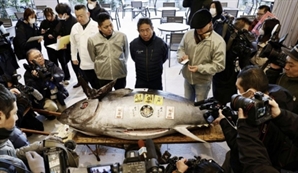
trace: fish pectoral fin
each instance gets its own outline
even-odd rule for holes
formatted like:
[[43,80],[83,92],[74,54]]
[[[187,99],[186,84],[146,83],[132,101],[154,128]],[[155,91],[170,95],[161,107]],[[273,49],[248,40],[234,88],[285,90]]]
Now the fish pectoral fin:
[[203,140],[198,137],[192,133],[186,128],[190,126],[186,125],[178,125],[180,126],[175,126],[174,129],[180,133],[193,139],[198,141],[206,143],[204,142],[207,142]]

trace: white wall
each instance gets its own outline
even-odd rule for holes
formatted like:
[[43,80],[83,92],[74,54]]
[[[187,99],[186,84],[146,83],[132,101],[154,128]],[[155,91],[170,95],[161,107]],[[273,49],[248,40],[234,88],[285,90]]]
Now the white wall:
[[285,45],[290,46],[294,46],[296,43],[298,39],[298,24],[297,26],[298,20],[298,1],[296,0],[275,0],[274,6],[272,12],[279,20],[281,24],[281,30],[279,36],[281,37],[288,33],[289,34],[287,38],[284,43]]

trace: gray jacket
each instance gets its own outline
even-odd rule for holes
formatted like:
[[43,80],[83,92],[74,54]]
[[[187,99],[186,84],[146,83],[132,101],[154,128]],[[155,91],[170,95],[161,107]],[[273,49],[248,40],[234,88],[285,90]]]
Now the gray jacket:
[[98,79],[105,80],[112,80],[120,78],[126,77],[127,73],[127,69],[126,64],[128,57],[129,50],[128,49],[128,44],[127,37],[123,32],[114,31],[112,35],[109,39],[105,38],[102,34],[98,33],[88,39],[88,51],[92,61],[94,62],[94,68],[97,75]]
[[37,141],[27,146],[22,147],[18,149],[15,149],[13,145],[10,140],[6,139],[4,140],[0,140],[0,155],[6,155],[14,157],[16,157],[22,160],[26,160],[25,152],[26,153],[28,151],[35,151],[41,154],[43,150],[42,142]]
[[188,65],[194,66],[198,66],[198,71],[194,73],[188,70],[188,66],[184,65],[182,68],[182,73],[184,78],[191,84],[205,84],[211,81],[214,74],[224,70],[225,68],[226,44],[222,37],[213,31],[211,35],[197,44],[195,40],[194,35],[195,30],[193,29],[184,34],[179,46],[177,53],[178,63],[180,58],[184,55],[188,55],[189,59]]

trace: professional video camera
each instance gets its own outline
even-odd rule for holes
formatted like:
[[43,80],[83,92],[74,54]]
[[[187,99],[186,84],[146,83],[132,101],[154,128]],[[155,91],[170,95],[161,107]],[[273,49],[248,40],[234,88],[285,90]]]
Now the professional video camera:
[[263,49],[259,55],[260,57],[269,58],[263,67],[263,70],[268,64],[269,63],[273,63],[283,68],[284,66],[285,68],[287,54],[283,53],[281,47],[285,47],[283,44],[283,43],[287,37],[288,34],[287,34],[283,37],[279,39],[278,40],[278,35],[280,30],[280,26],[278,23],[273,29],[271,35],[271,37],[267,44]]
[[241,58],[243,57],[250,56],[256,52],[257,50],[257,49],[252,43],[256,41],[256,39],[254,35],[248,31],[244,29],[240,29],[236,27],[229,21],[228,25],[231,33],[231,37],[233,38],[233,43],[230,49],[232,52]]
[[261,92],[256,92],[253,98],[248,98],[244,97],[241,95],[235,94],[232,96],[231,107],[233,110],[237,110],[242,107],[244,113],[247,117],[247,121],[252,125],[259,125],[271,119],[272,118],[270,112],[271,108],[269,104],[270,97],[266,96]]
[[19,81],[21,77],[21,75],[19,74],[15,74],[11,76],[5,75],[3,75],[3,80],[4,78],[5,82],[10,82],[11,84],[10,88],[15,88],[19,90],[23,96],[30,98],[31,95],[38,101],[42,100],[43,98],[39,91],[38,91],[32,87],[21,84]]
[[88,173],[104,172],[109,173],[159,173],[163,173],[164,171],[163,167],[160,167],[158,162],[157,159],[157,155],[155,149],[154,144],[152,139],[147,139],[146,142],[145,148],[144,146],[144,142],[138,142],[140,149],[139,151],[129,151],[126,153],[126,157],[121,166],[119,163],[106,165],[99,165],[91,166],[87,167],[87,169]]
[[[203,165],[207,163],[209,166],[211,163],[212,167],[212,168],[216,169],[216,172],[221,173],[225,172],[224,171],[214,160],[210,159],[203,159],[199,156],[194,156],[194,158],[192,159],[187,159],[186,163],[185,163],[188,167],[187,171],[184,173],[197,173],[200,168],[204,169],[202,168],[204,167]],[[166,150],[162,157],[163,162],[168,164],[165,169],[164,173],[171,173],[175,170],[177,170],[176,163],[178,161],[183,158],[175,156],[171,158],[171,154],[167,151]]]
[[209,110],[203,114],[203,116],[208,123],[212,123],[219,115],[218,111],[220,110],[218,109],[222,109],[222,112],[226,117],[228,119],[232,122],[231,123],[235,124],[235,123],[238,118],[237,112],[233,111],[230,107],[222,105],[212,97],[210,98],[196,102],[195,103],[194,105],[196,106],[200,106],[200,110]]
[[56,140],[52,140],[48,139],[49,140],[44,140],[43,144],[46,149],[44,150],[43,154],[45,166],[46,173],[58,172],[61,173],[67,173],[68,166],[69,167],[78,167],[79,165],[79,157],[75,151],[74,150],[76,146],[75,142],[71,140],[65,142],[64,144]]
[[65,105],[65,103],[64,99],[68,97],[69,95],[68,91],[64,88],[62,84],[61,84],[54,79],[59,78],[60,78],[60,76],[55,74],[52,75],[50,71],[48,71],[47,67],[43,67],[38,64],[34,59],[33,61],[34,65],[23,64],[24,68],[29,71],[36,70],[38,74],[39,78],[43,80],[44,86],[48,88],[50,92],[50,99],[55,100],[57,99],[61,105]]

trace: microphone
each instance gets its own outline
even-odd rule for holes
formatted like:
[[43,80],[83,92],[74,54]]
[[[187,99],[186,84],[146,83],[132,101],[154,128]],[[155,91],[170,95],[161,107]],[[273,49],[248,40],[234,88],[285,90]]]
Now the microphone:
[[142,155],[146,161],[147,157],[147,150],[145,144],[143,140],[138,140],[138,145],[140,149],[138,151],[140,156],[141,155]]
[[157,155],[154,143],[152,139],[146,139],[146,147],[148,152],[147,153],[147,157],[146,166],[147,172],[155,172],[153,173],[161,172],[159,168],[158,158]]
[[39,90],[33,89],[34,90],[30,93],[39,101],[43,99],[43,95],[38,91]]
[[147,153],[147,158],[150,159],[154,158],[156,159],[158,158],[157,155],[154,143],[152,139],[146,139],[146,147],[148,152]]

